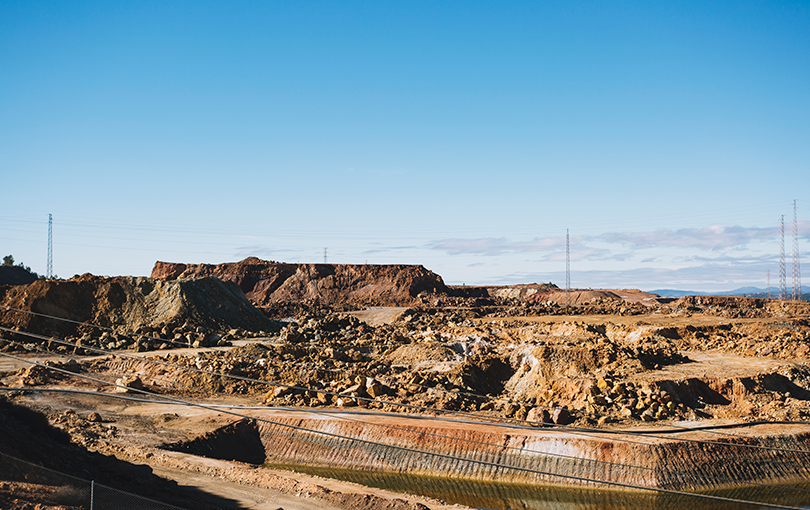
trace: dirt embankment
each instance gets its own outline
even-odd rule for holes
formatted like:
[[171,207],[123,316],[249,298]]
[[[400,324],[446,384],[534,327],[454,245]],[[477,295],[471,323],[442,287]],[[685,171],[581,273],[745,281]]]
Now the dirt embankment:
[[[203,344],[214,340],[216,334],[227,335],[231,330],[275,332],[280,329],[278,323],[270,320],[253,307],[236,285],[213,278],[203,278],[169,282],[141,277],[99,277],[88,274],[67,280],[38,280],[28,285],[14,286],[0,286],[0,325],[31,333],[68,338],[75,336],[85,345],[94,343],[107,348],[130,348],[140,340],[148,347],[148,339],[141,336],[161,336],[165,339],[178,339],[190,345],[199,339]],[[84,322],[113,329],[115,332],[105,332]],[[18,335],[21,342],[35,342],[31,338]],[[72,322],[50,318],[45,315],[67,319]],[[16,311],[22,310],[42,315]]]
[[156,262],[150,277],[165,280],[174,280],[193,277],[210,276],[236,283],[253,304],[264,309],[282,310],[294,316],[301,310],[289,309],[292,304],[321,305],[345,310],[373,306],[410,306],[428,304],[435,306],[497,306],[521,304],[580,305],[594,301],[607,301],[654,304],[657,296],[634,290],[609,290],[575,289],[565,292],[552,283],[497,286],[446,286],[440,276],[422,266],[408,265],[290,264],[263,260],[252,257],[239,262],[212,265]]
[[239,262],[211,265],[156,262],[151,277],[166,280],[206,276],[213,276],[225,281],[232,281],[239,286],[251,302],[258,306],[268,306],[281,302],[301,301],[332,305],[352,304],[358,306],[407,306],[419,301],[419,296],[446,295],[450,291],[439,276],[420,265],[292,264],[267,261],[252,257]]
[[[46,416],[0,397],[0,452],[7,456],[86,480],[91,480],[121,490],[180,506],[207,509],[232,507],[237,502],[213,496],[192,488],[184,487],[155,475],[149,467],[122,461],[112,456],[89,450],[84,446],[71,441],[71,432],[81,429],[85,435],[91,434],[105,438],[113,438],[118,435],[117,426],[101,421],[96,413],[77,413],[71,410]],[[54,487],[55,483],[41,480],[42,471],[4,456],[1,469],[4,482],[0,488],[0,507],[14,509],[46,509],[86,508],[80,489],[72,490],[70,486]],[[70,482],[78,485],[77,479]]]

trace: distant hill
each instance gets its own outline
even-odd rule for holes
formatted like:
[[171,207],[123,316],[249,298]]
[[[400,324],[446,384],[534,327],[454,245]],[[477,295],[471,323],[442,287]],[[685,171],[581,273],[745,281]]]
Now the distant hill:
[[[662,289],[647,291],[649,292],[664,297],[703,296],[740,296],[762,298],[768,298],[768,289],[764,289],[755,287],[742,287],[734,290],[718,292],[706,292],[670,289]],[[776,298],[779,290],[772,287],[770,291],[771,298]],[[802,293],[801,300],[810,301],[810,293]],[[788,295],[792,293],[792,289],[787,289]]]
[[35,273],[21,266],[0,266],[0,285],[26,285],[32,283],[38,279],[38,275]]

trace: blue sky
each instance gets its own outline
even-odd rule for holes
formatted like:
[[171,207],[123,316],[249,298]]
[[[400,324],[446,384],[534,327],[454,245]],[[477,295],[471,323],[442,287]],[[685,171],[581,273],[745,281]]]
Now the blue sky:
[[148,275],[155,260],[218,263],[253,256],[291,262],[322,262],[324,246],[330,263],[421,263],[454,284],[564,283],[564,231],[570,229],[572,286],[726,290],[745,285],[765,286],[767,270],[778,281],[779,217],[785,214],[790,277],[792,201],[797,198],[801,254],[810,246],[810,4],[783,2],[271,2],[20,2],[3,0],[0,13],[0,251],[45,272],[48,212],[54,215],[54,272],[63,278],[82,273]]

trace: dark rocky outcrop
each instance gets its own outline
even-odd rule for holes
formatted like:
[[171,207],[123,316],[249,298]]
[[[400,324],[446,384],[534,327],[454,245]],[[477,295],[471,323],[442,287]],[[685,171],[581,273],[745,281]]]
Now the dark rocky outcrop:
[[37,280],[38,277],[36,273],[31,272],[25,268],[20,266],[0,266],[0,285],[26,285],[32,283]]
[[264,462],[266,458],[263,444],[261,440],[256,422],[245,418],[213,431],[207,433],[190,441],[166,445],[165,449],[190,453],[211,458],[226,460],[231,460],[260,465]]

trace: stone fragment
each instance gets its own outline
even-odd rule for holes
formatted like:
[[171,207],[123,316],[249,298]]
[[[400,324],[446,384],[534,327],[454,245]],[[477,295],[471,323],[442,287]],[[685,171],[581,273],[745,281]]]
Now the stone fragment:
[[611,380],[600,377],[597,380],[597,386],[600,390],[604,391],[611,387],[612,385],[612,381],[609,381]]
[[293,388],[286,386],[277,386],[272,390],[272,394],[273,398],[279,398],[287,395],[293,393]]
[[138,375],[132,375],[116,379],[116,384],[118,387],[114,390],[119,393],[134,393],[136,392],[131,390],[144,390],[145,386],[143,382]]
[[366,396],[365,385],[360,383],[358,383],[351,386],[340,392],[341,395],[362,396]]
[[552,420],[555,424],[562,425],[566,425],[572,422],[571,415],[569,411],[565,408],[556,408],[552,414]]
[[641,420],[646,422],[650,422],[655,420],[655,416],[653,412],[649,409],[646,409],[640,416]]
[[366,387],[366,391],[369,396],[375,399],[380,397],[384,395],[387,391],[387,387],[386,387],[375,380],[370,378],[370,382],[367,380]]
[[482,411],[487,411],[494,410],[495,406],[495,405],[494,401],[490,400],[486,401],[481,404],[479,409]]
[[532,407],[528,412],[526,417],[526,421],[538,423],[552,423],[551,415],[547,409],[539,407]]
[[347,407],[356,406],[357,404],[355,399],[350,397],[338,397],[336,400],[336,406],[341,407]]

